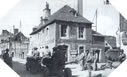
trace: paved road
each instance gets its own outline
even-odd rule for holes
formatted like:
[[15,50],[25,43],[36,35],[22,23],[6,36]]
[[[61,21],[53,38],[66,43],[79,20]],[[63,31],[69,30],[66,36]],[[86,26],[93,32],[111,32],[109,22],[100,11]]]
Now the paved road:
[[25,70],[25,65],[21,63],[15,61],[14,63],[13,61],[13,67],[14,71],[18,73],[21,77],[43,77],[42,74],[32,74],[28,71]]

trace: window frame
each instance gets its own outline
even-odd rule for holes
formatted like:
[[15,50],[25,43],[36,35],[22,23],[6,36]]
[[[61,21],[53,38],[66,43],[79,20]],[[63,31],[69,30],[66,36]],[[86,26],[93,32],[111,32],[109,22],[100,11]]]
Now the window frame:
[[46,35],[46,40],[49,40],[50,36],[49,38],[49,28],[51,27],[47,26],[45,29],[45,33],[47,36]]
[[[81,26],[78,26],[77,29],[77,39],[81,40],[85,40],[85,36],[86,38],[85,33],[85,27]],[[82,27],[83,27],[83,38],[80,38],[79,35],[79,28]]]
[[[65,24],[60,24],[60,28],[59,29],[60,33],[60,38],[63,39],[69,39],[69,32],[70,28],[69,25]],[[65,37],[61,35],[62,31],[61,33],[61,29],[62,25],[66,25],[67,27],[67,36],[65,36]]]

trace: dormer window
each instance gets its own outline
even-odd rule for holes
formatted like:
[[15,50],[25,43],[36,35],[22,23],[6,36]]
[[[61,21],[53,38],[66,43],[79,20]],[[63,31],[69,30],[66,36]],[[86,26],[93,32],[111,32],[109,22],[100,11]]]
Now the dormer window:
[[71,14],[76,17],[77,15],[78,17],[78,15],[75,9],[72,8],[70,11]]

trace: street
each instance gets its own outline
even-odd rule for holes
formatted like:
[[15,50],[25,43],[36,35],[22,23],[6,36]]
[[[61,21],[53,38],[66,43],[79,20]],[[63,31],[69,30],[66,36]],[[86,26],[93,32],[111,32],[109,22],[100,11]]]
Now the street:
[[20,77],[43,77],[42,74],[32,74],[28,71],[25,70],[25,64],[21,63],[17,61],[13,61],[13,68],[16,73],[20,75]]
[[[28,71],[26,71],[25,67],[26,59],[14,58],[13,59],[13,68],[16,73],[17,71],[17,75],[18,74],[22,77],[43,77],[43,74],[41,73],[36,74],[32,74]],[[86,77],[88,76],[88,70],[82,71],[80,70],[79,65],[71,64],[67,66],[73,69],[70,70],[72,70],[72,74],[73,76]],[[106,69],[104,70],[92,71],[92,76],[100,74],[104,75],[102,76],[104,77],[108,77],[106,76],[110,74],[108,73],[110,73],[115,69]],[[112,64],[115,66],[116,66],[119,64],[117,63]],[[100,65],[99,66],[100,68]]]

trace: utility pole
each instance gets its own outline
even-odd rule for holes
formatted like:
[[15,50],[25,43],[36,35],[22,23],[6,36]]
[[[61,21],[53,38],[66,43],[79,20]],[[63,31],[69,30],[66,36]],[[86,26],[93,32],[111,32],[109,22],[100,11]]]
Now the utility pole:
[[22,30],[22,23],[20,19],[20,33]]
[[96,28],[95,29],[97,32],[97,27],[98,23],[97,25],[98,21],[97,22],[98,18],[98,9],[96,9],[92,22],[93,22],[95,18],[95,26],[92,26]]
[[98,10],[96,8],[96,14],[95,12],[96,16],[96,32],[97,30],[97,24],[98,14]]

